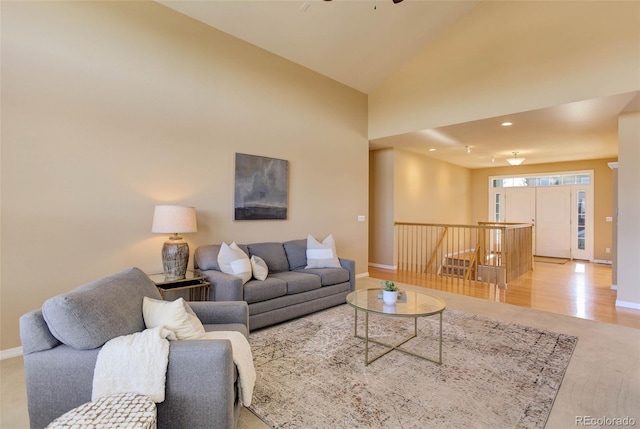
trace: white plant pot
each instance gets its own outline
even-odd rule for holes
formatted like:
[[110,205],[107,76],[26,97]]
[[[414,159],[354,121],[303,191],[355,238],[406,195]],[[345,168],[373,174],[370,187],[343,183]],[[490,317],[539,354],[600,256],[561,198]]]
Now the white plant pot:
[[397,291],[388,291],[384,290],[383,293],[383,302],[388,305],[396,304],[397,300]]

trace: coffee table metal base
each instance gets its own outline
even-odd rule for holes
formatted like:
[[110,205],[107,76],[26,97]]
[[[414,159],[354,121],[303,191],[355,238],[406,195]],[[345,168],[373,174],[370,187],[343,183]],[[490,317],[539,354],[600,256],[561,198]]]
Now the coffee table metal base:
[[[365,340],[365,366],[367,366],[378,359],[392,351],[395,350],[426,360],[433,362],[439,365],[442,364],[442,312],[439,313],[439,355],[438,360],[430,357],[419,354],[401,347],[404,344],[418,336],[417,327],[417,322],[418,316],[413,317],[414,321],[414,334],[402,340],[396,344],[389,344],[378,341],[369,337],[369,312],[365,310],[365,336],[358,335],[358,309],[355,309],[354,336],[357,338]],[[387,348],[389,349],[370,359],[369,358],[369,343],[373,343]]]

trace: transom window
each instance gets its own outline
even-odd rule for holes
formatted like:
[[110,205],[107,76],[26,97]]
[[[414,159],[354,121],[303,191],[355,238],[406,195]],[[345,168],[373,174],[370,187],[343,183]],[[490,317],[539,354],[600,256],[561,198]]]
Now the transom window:
[[507,177],[495,178],[491,180],[491,188],[520,187],[558,186],[563,185],[586,184],[590,183],[590,173],[572,173],[570,174],[556,174],[544,175]]

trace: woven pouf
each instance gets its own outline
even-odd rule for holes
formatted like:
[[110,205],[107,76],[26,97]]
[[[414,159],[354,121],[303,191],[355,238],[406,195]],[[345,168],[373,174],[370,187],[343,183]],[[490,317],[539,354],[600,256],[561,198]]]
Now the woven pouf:
[[46,429],[156,429],[156,405],[150,398],[133,393],[120,393],[101,398],[95,401],[86,403],[62,415],[49,424]]

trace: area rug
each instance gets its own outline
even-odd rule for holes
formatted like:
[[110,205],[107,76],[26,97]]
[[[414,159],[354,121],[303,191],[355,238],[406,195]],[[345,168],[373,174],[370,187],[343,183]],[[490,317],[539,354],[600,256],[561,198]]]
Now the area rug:
[[[494,428],[543,428],[547,419],[577,341],[575,337],[499,321],[450,309],[445,310],[443,321],[443,364],[439,365],[398,351],[392,351],[368,366],[364,366],[364,341],[354,337],[354,309],[345,304],[296,320],[253,332],[250,336],[257,376],[251,410],[272,428]],[[413,332],[413,320],[370,315],[370,335],[384,342],[391,342]],[[438,315],[418,319],[419,337],[408,342],[405,347],[421,354],[438,357]],[[359,312],[359,335],[364,332],[363,315]],[[371,354],[384,350],[379,346],[371,346]]]
[[558,264],[563,264],[567,263],[570,259],[562,258],[547,257],[539,256],[534,256],[534,261],[537,262],[547,263]]

